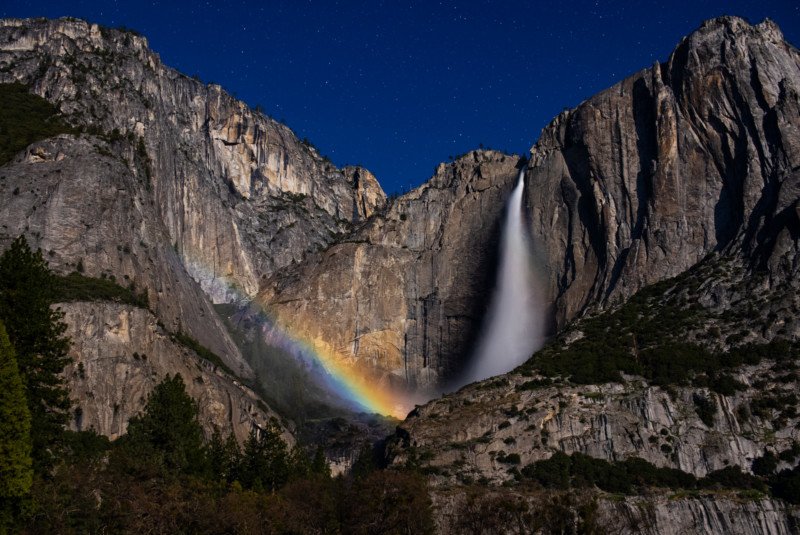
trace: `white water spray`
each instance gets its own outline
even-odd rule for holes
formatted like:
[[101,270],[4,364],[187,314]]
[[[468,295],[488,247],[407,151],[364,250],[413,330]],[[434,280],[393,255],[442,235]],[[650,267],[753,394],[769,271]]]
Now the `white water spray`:
[[497,286],[491,302],[484,330],[478,343],[472,366],[466,377],[467,381],[475,381],[507,372],[526,361],[541,344],[543,318],[536,299],[536,292],[530,244],[525,231],[523,197],[525,168],[520,171],[518,182],[508,201],[506,217],[503,228]]

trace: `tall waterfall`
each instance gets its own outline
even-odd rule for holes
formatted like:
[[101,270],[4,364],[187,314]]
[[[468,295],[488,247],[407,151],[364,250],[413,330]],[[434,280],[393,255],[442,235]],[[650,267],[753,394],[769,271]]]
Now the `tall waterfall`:
[[525,168],[520,171],[518,182],[508,201],[500,251],[500,262],[496,287],[474,358],[472,367],[466,377],[468,381],[478,380],[507,372],[527,360],[541,344],[542,328],[542,317],[537,300],[530,243],[525,228],[523,197]]

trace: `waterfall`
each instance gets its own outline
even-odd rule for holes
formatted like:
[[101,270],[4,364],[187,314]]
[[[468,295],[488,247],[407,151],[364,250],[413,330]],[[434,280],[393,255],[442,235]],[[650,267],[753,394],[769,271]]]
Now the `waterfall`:
[[500,249],[500,262],[497,282],[471,368],[466,376],[467,381],[473,381],[508,372],[528,359],[541,344],[542,328],[542,317],[537,300],[530,243],[526,233],[524,211],[524,182],[525,168],[520,171],[518,182],[508,201]]

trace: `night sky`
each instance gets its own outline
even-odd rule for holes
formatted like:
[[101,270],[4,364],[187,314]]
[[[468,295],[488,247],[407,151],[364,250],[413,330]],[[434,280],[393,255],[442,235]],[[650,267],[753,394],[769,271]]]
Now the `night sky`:
[[800,3],[796,0],[562,2],[476,1],[463,2],[321,1],[296,0],[252,2],[145,2],[16,0],[3,2],[0,17],[73,16],[110,26],[125,26],[143,33],[167,65],[218,84],[253,106],[260,104],[265,112],[289,125],[301,138],[306,137],[337,164],[362,164],[374,172],[387,192],[403,191],[428,179],[437,163],[480,146],[524,154],[553,116],[657,60],[665,60],[680,38],[697,28],[704,19],[730,13],[756,23],[768,16],[777,22],[790,42],[800,46]]

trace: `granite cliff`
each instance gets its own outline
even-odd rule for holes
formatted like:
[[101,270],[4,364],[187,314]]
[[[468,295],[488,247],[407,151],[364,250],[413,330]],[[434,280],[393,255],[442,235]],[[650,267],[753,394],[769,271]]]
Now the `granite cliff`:
[[[239,376],[252,381],[253,374],[211,305],[245,299],[256,293],[260,281],[278,268],[300,261],[307,253],[319,250],[382,206],[386,197],[371,172],[357,167],[337,169],[307,142],[299,140],[288,128],[230,96],[217,85],[202,83],[164,66],[143,37],[130,32],[113,30],[73,19],[0,20],[0,83],[21,83],[54,104],[66,122],[75,127],[75,133],[43,140],[29,147],[2,167],[0,241],[4,246],[21,233],[44,252],[53,270],[63,273],[79,270],[92,277],[107,277],[146,294],[150,310],[167,331],[185,333],[213,351]],[[77,345],[96,343],[77,335]],[[109,387],[117,377],[105,376]],[[162,372],[171,369],[165,357]],[[115,435],[105,422],[100,428]]]
[[[532,148],[526,176],[526,199],[535,251],[539,262],[543,305],[549,308],[549,331],[555,332],[588,310],[620,303],[642,287],[682,273],[710,253],[723,251],[746,258],[753,269],[770,269],[774,284],[796,273],[800,182],[800,138],[798,128],[800,77],[800,56],[770,20],[754,26],[734,16],[711,20],[681,42],[665,63],[643,70],[555,118]],[[328,250],[272,277],[259,297],[282,323],[296,327],[319,345],[332,347],[343,357],[410,386],[434,384],[455,377],[467,358],[491,290],[499,214],[515,173],[516,158],[477,151],[439,168],[431,181],[398,199],[388,210]]]
[[528,202],[532,216],[531,231],[541,248],[555,323],[560,327],[592,305],[603,305],[627,298],[639,288],[685,271],[712,251],[736,251],[781,279],[792,275],[797,269],[798,206],[800,151],[799,123],[800,53],[784,40],[779,28],[769,20],[753,26],[739,18],[725,17],[708,21],[679,44],[667,60],[630,77],[558,117],[544,131],[532,150],[528,177]]

